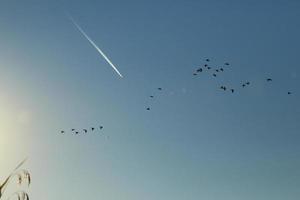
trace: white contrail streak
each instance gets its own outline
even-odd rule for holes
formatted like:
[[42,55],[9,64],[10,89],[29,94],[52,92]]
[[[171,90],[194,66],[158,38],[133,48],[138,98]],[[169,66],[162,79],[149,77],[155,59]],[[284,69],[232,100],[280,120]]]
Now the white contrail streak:
[[70,15],[69,18],[76,27],[83,35],[92,45],[102,56],[110,65],[118,74],[119,76],[123,78],[122,74],[119,71],[115,66],[103,52],[92,40],[83,30],[75,21]]

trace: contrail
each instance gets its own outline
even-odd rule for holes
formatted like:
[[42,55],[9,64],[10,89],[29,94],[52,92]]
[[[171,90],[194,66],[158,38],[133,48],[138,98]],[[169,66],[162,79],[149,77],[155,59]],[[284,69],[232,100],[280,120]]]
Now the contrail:
[[83,35],[93,46],[102,56],[110,65],[118,74],[119,76],[123,78],[122,74],[119,71],[115,66],[103,52],[92,40],[83,30],[70,15],[68,16],[69,18],[76,27]]

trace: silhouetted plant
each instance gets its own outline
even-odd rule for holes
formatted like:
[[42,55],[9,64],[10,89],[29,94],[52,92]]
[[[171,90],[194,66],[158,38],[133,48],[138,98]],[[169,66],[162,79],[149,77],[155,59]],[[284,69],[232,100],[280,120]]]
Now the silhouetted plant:
[[[28,186],[30,185],[31,181],[30,173],[26,170],[21,168],[21,167],[24,163],[26,160],[26,159],[22,161],[13,171],[5,180],[0,186],[0,200],[1,200],[6,189],[9,184],[10,184],[15,177],[17,181],[17,185],[21,185],[25,184]],[[28,196],[27,192],[23,191],[22,189],[11,194],[7,199],[8,200],[14,197],[17,197],[18,199],[19,200],[29,200],[29,196]]]

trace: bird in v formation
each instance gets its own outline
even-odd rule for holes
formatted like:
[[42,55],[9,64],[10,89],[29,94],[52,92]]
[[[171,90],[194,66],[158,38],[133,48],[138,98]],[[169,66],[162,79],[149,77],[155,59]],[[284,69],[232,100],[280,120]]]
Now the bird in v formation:
[[[200,73],[204,72],[204,69],[211,70],[212,68],[213,67],[208,64],[211,61],[208,58],[204,60],[207,62],[203,65],[203,68],[201,67],[196,70],[193,74],[195,76],[196,76]],[[225,61],[224,66],[214,69],[215,73],[212,74],[213,77],[217,77],[217,74],[225,71],[225,66],[227,67],[230,65],[227,61],[226,63]],[[242,88],[246,88],[245,87],[250,85],[250,82],[248,81],[241,83]],[[72,133],[76,134],[76,135],[80,133],[81,132],[73,128],[71,130]],[[220,88],[221,90],[226,91],[227,89],[228,88],[224,85],[220,86]],[[266,78],[267,83],[268,82],[272,82],[274,80],[271,78]],[[235,90],[236,89],[232,88],[228,90],[232,93],[236,92],[235,91]],[[89,132],[88,129],[82,129],[82,130],[84,133],[88,133]],[[158,91],[162,91],[162,87],[158,87],[157,89]],[[289,95],[293,94],[292,93],[290,90],[286,93]],[[146,107],[146,110],[149,111],[152,109],[150,107]],[[96,130],[95,129],[93,126],[89,129],[92,131]],[[62,134],[67,133],[63,130],[61,130],[60,133]],[[101,130],[105,127],[102,126],[99,126],[99,130]],[[154,99],[154,95],[150,95],[149,97]]]
[[[71,128],[71,133],[77,135],[81,133],[88,133],[89,132],[88,129],[84,128],[83,130],[82,128],[82,131],[74,129],[76,128]],[[91,127],[90,129],[91,131],[95,131],[97,129],[95,127]],[[63,134],[67,132],[65,130],[61,130],[60,133]],[[100,127],[99,125],[99,130],[101,130],[105,127],[101,125]]]
[[[197,68],[193,74],[195,76],[199,75],[201,73],[205,72],[204,70],[210,71],[213,69],[214,73],[212,73],[213,78],[214,77],[218,77],[218,74],[225,72],[225,68],[230,69],[227,67],[231,65],[230,64],[229,62],[226,62],[222,65],[224,66],[214,68],[214,67],[210,65],[210,63],[211,59],[207,58],[206,58],[203,66]],[[241,87],[244,88],[250,86],[250,81],[245,81],[241,83]],[[224,91],[227,91],[227,88],[227,86],[223,85],[219,87],[221,88],[220,89]],[[231,88],[229,89],[228,89],[231,93],[235,93],[236,91],[236,89],[235,88]],[[267,78],[266,81],[269,82],[273,81],[273,79],[271,78]],[[150,107],[146,107],[146,110],[149,111],[152,109]],[[290,95],[293,93],[289,91],[288,90],[287,94]],[[156,88],[161,91],[163,89],[160,87]],[[152,95],[150,95],[150,98],[154,98],[154,96]]]

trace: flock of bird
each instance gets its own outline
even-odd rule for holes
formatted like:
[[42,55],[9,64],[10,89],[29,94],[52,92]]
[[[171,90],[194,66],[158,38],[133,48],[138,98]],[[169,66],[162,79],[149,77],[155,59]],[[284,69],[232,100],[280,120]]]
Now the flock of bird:
[[[205,59],[205,64],[202,66],[196,69],[196,71],[192,74],[195,76],[197,76],[199,73],[203,73],[206,68],[207,71],[211,71],[213,77],[215,77],[220,76],[218,75],[226,70],[230,64],[227,62],[226,61],[222,67],[220,67],[214,68],[209,65],[210,59],[206,58],[208,59]],[[237,90],[234,88],[229,88],[228,86],[222,85],[219,88],[224,91],[228,90],[229,91],[232,93],[233,93]],[[241,83],[241,87],[244,88],[250,85],[250,83],[249,81],[245,81]],[[271,82],[273,81],[272,78],[266,78],[266,82]],[[290,95],[293,93],[289,91],[288,90],[287,94]]]
[[[157,88],[158,91],[162,91],[162,88],[160,87]],[[154,95],[150,95],[149,98],[153,99],[154,97]],[[152,109],[149,107],[147,107],[146,110],[149,111]]]
[[[204,65],[197,68],[193,73],[194,76],[196,76],[200,74],[201,73],[207,72],[211,72],[211,74],[213,77],[217,77],[221,75],[221,73],[226,71],[229,67],[231,65],[227,62],[224,63],[223,66],[219,67],[212,67],[210,64],[210,59],[208,58],[205,59],[205,63]],[[238,89],[238,87],[235,88],[224,85],[222,85],[218,88],[224,91],[228,91],[232,93],[235,93]],[[240,86],[239,88],[245,88],[249,86],[250,86],[250,81],[243,81]],[[271,82],[274,80],[271,78],[266,78],[266,82]],[[147,106],[149,107],[146,107],[146,110],[149,111],[151,110],[151,107]],[[293,93],[289,91],[288,90],[287,94],[290,95]],[[163,89],[160,87],[156,89],[160,91]],[[153,95],[148,96],[151,98],[152,98],[156,97]]]
[[[224,63],[223,66],[219,67],[212,67],[210,64],[209,66],[210,60],[209,58],[205,59],[205,63],[203,66],[199,67],[194,71],[193,75],[196,76],[200,74],[201,73],[207,72],[211,72],[211,74],[213,77],[217,77],[219,76],[229,68],[230,64],[227,62]],[[91,129],[84,129],[80,130],[80,131],[73,128],[71,129],[71,133],[75,135],[82,133],[86,134],[84,133],[92,132],[96,130],[98,130],[94,127],[89,128]],[[224,91],[228,91],[232,93],[235,93],[237,90],[237,88],[229,87],[226,85],[222,85],[218,88]],[[240,86],[240,88],[244,88],[250,86],[250,81],[243,81]],[[151,99],[152,99],[159,95],[157,94],[153,94],[149,95],[150,100]],[[274,80],[271,78],[266,78],[266,82],[271,82]],[[163,90],[162,87],[159,87],[155,90],[160,92]],[[152,107],[148,106],[146,108],[147,111],[150,111]],[[293,94],[292,93],[290,90],[286,93],[289,95]],[[103,128],[103,126],[99,126],[98,129],[100,130],[104,129]],[[63,134],[67,132],[61,129],[61,134]]]
[[[97,130],[101,130],[105,127],[102,126],[97,127],[99,128],[91,127],[89,129],[85,128],[81,130],[77,130],[73,128],[71,129],[70,130],[71,134],[76,135],[81,134],[79,133],[83,133],[85,134],[89,132],[93,132]],[[61,130],[60,132],[61,134],[65,134],[66,132],[65,130]]]

